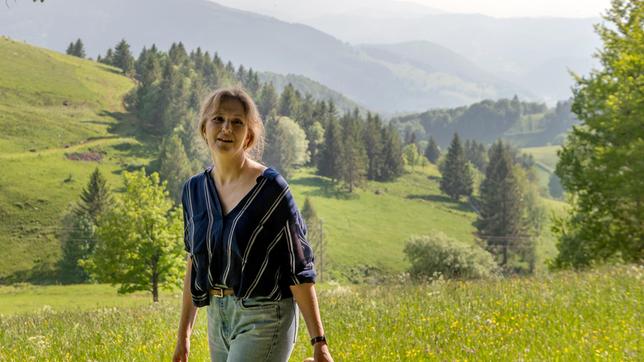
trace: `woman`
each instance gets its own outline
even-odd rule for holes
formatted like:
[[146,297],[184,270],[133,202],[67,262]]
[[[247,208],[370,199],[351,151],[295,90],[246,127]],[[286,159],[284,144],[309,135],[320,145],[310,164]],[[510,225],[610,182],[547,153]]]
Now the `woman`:
[[182,309],[174,361],[187,361],[190,347],[190,337],[195,321],[198,307],[207,306],[209,347],[212,361],[286,361],[291,353],[297,333],[298,307],[304,317],[314,350],[314,361],[332,361],[327,345],[319,312],[314,284],[315,276],[312,251],[305,238],[306,228],[284,178],[273,169],[254,160],[251,155],[261,155],[263,140],[263,128],[256,106],[248,94],[239,88],[224,88],[216,91],[206,99],[201,109],[199,129],[210,150],[213,166],[189,179],[184,185],[182,199],[184,212],[185,246],[189,254],[184,281]]

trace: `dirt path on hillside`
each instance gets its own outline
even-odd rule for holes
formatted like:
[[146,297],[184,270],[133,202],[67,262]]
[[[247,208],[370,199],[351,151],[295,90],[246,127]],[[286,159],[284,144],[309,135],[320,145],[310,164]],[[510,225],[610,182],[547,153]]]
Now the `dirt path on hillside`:
[[97,146],[110,145],[124,143],[135,143],[137,142],[132,138],[109,136],[101,138],[94,139],[66,147],[54,148],[49,148],[40,150],[23,152],[0,154],[0,160],[10,160],[30,158],[54,154],[58,153],[73,152],[92,146]]

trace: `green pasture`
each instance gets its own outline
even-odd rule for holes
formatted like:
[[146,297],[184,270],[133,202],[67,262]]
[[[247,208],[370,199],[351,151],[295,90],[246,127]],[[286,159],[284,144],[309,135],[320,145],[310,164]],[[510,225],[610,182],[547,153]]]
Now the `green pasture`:
[[[335,284],[321,286],[319,294],[321,310],[330,347],[336,361],[588,361],[641,361],[644,353],[642,319],[644,294],[644,266],[627,265],[607,267],[585,272],[566,271],[534,277],[473,281],[436,281],[430,284],[414,285],[405,280],[392,285],[342,286]],[[174,349],[180,306],[179,294],[163,294],[160,303],[152,305],[150,295],[115,296],[115,288],[101,285],[0,288],[0,360],[76,361],[81,360],[118,361],[148,361],[169,360]],[[191,341],[191,360],[202,361],[208,359],[205,309],[201,309]],[[299,336],[291,361],[301,361],[312,352],[304,325],[300,323]]]
[[[156,155],[158,146],[134,132],[136,119],[126,113],[122,103],[123,96],[135,85],[133,81],[118,74],[115,68],[31,46],[0,37],[0,175],[0,246],[5,254],[0,260],[0,280],[25,280],[28,275],[47,278],[59,258],[61,241],[66,231],[62,219],[77,201],[94,168],[99,167],[113,189],[119,191],[122,184],[121,175],[124,170],[132,171],[147,165]],[[367,182],[351,194],[338,190],[331,185],[329,180],[315,175],[312,169],[299,169],[289,182],[297,202],[302,207],[305,197],[310,197],[323,223],[326,243],[324,272],[326,277],[344,282],[363,282],[397,274],[406,270],[407,264],[403,253],[404,243],[410,236],[442,232],[457,240],[473,242],[475,211],[464,201],[456,204],[440,193],[438,186],[439,173],[434,165],[406,169],[406,174],[393,183]],[[539,263],[537,269],[542,272],[545,260],[555,255],[553,237],[547,233],[538,242]],[[74,161],[67,157],[72,154],[91,153],[103,155],[101,161]]]

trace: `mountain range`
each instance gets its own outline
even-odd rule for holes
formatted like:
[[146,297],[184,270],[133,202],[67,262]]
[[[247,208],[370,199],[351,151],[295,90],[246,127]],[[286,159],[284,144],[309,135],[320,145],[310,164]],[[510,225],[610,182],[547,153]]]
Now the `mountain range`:
[[[536,29],[547,28],[550,20],[508,21],[485,17],[469,18],[446,14],[434,14],[431,9],[407,20],[407,26],[402,30],[399,21],[384,21],[379,18],[375,35],[358,45],[349,44],[345,41],[357,39],[354,33],[374,28],[368,15],[361,19],[355,15],[329,15],[327,23],[320,17],[317,25],[323,29],[329,21],[334,23],[333,34],[340,34],[343,26],[354,31],[341,39],[308,25],[285,22],[272,17],[223,6],[207,0],[151,0],[129,1],[69,0],[64,2],[47,1],[43,3],[27,1],[11,3],[0,12],[0,34],[59,51],[64,50],[71,41],[81,37],[89,55],[94,57],[124,38],[131,44],[135,54],[144,46],[155,44],[165,50],[173,42],[182,41],[189,50],[198,47],[218,54],[224,59],[256,70],[307,77],[345,95],[364,107],[387,114],[469,104],[477,101],[518,95],[523,99],[543,100],[568,98],[568,76],[560,66],[585,58],[586,43],[576,45],[569,43],[580,37],[568,31],[576,26],[573,21],[556,20],[562,26],[539,33]],[[387,31],[408,36],[389,37],[377,35]],[[402,10],[391,14],[402,19]],[[548,75],[557,75],[558,82],[550,79]],[[548,89],[550,85],[557,85],[559,90]],[[499,67],[492,66],[497,57]],[[552,36],[554,31],[559,32],[559,37]],[[558,54],[544,58],[543,54]],[[580,50],[571,54],[571,48]],[[456,34],[461,36],[448,41]],[[487,32],[480,29],[493,28]]]

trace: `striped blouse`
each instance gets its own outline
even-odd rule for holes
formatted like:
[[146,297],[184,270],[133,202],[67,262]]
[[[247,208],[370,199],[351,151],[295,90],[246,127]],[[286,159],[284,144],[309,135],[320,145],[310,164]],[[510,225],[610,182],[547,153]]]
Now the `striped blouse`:
[[182,195],[185,249],[192,258],[191,289],[193,303],[198,307],[209,305],[209,289],[216,285],[233,288],[236,296],[243,299],[260,296],[275,300],[291,297],[290,285],[315,281],[314,259],[312,250],[306,239],[306,227],[285,180],[277,171],[269,167],[257,178],[257,182],[253,187],[228,214],[224,215],[214,182],[210,174],[212,166],[192,177],[184,184]]

